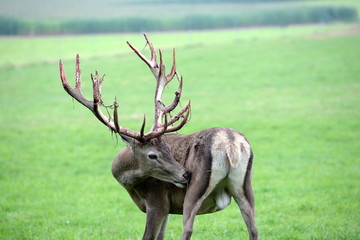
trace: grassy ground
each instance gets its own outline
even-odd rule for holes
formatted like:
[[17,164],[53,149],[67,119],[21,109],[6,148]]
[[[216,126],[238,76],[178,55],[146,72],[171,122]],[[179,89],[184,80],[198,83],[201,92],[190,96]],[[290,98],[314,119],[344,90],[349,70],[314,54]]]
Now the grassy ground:
[[[216,126],[232,127],[241,131],[250,139],[255,154],[254,175],[257,221],[261,239],[325,239],[360,239],[359,223],[360,209],[359,175],[360,161],[359,127],[360,107],[359,94],[360,86],[358,57],[360,52],[358,25],[338,25],[334,27],[314,26],[291,28],[271,28],[240,31],[196,32],[165,34],[151,34],[155,47],[164,47],[169,60],[171,45],[177,48],[178,69],[185,79],[183,100],[192,99],[192,119],[181,133],[188,133]],[[126,47],[124,41],[129,39],[140,48],[145,45],[140,35],[114,35],[110,36],[19,39],[0,38],[2,56],[0,66],[0,167],[0,239],[141,239],[146,216],[138,210],[124,190],[110,175],[111,160],[122,146],[86,109],[71,100],[63,90],[59,78],[57,59],[63,57],[69,80],[74,76],[73,56],[79,52],[82,57],[84,92],[90,97],[90,84],[89,73],[95,69],[107,74],[103,89],[104,98],[109,101],[118,96],[121,111],[120,119],[128,128],[139,129],[144,112],[151,118],[153,80],[145,65]],[[226,210],[211,215],[197,216],[193,239],[247,239],[247,231],[236,206],[233,202]],[[172,216],[168,227],[167,239],[178,239],[182,231],[181,216]],[[170,100],[175,86],[170,86],[167,95]],[[31,45],[25,46],[30,39]]]

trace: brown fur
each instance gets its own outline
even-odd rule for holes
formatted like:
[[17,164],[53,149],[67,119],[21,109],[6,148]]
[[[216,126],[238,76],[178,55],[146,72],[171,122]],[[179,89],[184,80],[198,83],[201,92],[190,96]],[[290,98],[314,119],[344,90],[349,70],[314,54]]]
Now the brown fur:
[[[253,156],[250,147],[246,150],[247,140],[238,132],[234,130],[222,128],[213,128],[189,135],[171,134],[164,135],[161,140],[169,146],[171,154],[177,162],[190,171],[192,176],[187,188],[180,188],[169,182],[159,180],[150,172],[143,171],[143,174],[135,171],[142,167],[139,160],[135,158],[131,147],[124,148],[116,157],[113,163],[112,171],[114,176],[127,191],[140,210],[147,214],[147,222],[143,239],[163,239],[169,214],[184,214],[184,232],[181,239],[190,239],[195,215],[200,214],[211,213],[223,209],[216,205],[216,200],[219,196],[218,194],[225,191],[225,195],[233,196],[238,203],[249,231],[249,235],[251,240],[257,239],[257,232],[254,222],[254,197],[251,184],[252,164]],[[213,186],[208,185],[217,177],[213,173],[213,161],[218,161],[212,153],[212,148],[215,142],[217,146],[222,146],[228,144],[239,146],[238,153],[231,155],[238,156],[246,156],[245,163],[247,163],[243,171],[246,175],[238,177],[243,178],[243,186],[237,186],[228,185],[231,181],[235,182],[242,182],[241,179],[237,181],[235,173],[231,173],[230,165],[226,166],[227,175],[222,178]],[[219,142],[218,136],[223,136],[222,140],[225,143]],[[241,143],[232,143],[240,139]],[[229,173],[234,180],[228,178]],[[129,173],[137,173],[136,175],[128,174]],[[222,150],[218,149],[220,154]],[[123,177],[128,175],[131,177]]]

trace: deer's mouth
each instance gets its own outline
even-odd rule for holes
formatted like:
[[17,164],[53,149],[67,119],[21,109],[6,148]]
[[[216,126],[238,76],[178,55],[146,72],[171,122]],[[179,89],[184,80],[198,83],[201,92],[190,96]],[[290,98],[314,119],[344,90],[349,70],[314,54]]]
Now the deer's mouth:
[[174,180],[174,185],[175,185],[180,188],[186,188],[187,184],[188,183],[183,183],[175,181]]

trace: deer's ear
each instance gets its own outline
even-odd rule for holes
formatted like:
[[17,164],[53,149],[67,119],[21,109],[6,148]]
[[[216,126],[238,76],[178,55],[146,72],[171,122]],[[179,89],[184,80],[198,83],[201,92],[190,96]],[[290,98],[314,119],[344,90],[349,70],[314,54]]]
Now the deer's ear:
[[122,134],[120,134],[120,136],[123,142],[127,145],[131,147],[133,147],[137,144],[137,140],[135,139]]

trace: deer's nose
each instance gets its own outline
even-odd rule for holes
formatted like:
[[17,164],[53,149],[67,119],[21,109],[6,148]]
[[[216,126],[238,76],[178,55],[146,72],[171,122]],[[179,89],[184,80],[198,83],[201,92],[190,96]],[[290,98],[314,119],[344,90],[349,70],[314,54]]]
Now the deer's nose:
[[191,173],[187,171],[188,172],[186,172],[182,175],[184,179],[189,180],[191,176]]

